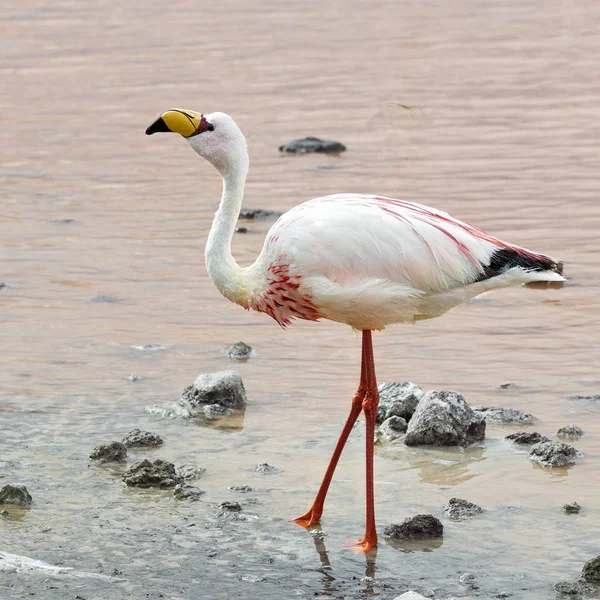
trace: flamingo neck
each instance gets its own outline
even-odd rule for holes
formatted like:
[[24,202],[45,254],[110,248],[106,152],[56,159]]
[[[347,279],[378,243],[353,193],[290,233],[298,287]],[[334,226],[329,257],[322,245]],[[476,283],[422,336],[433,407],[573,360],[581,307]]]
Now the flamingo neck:
[[231,242],[239,215],[243,198],[244,188],[248,167],[248,160],[246,156],[234,165],[229,165],[222,170],[223,182],[223,191],[219,207],[215,215],[206,245],[205,254],[206,265],[209,277],[222,295],[234,302],[243,303],[246,293],[243,283],[243,270],[236,262],[231,253]]

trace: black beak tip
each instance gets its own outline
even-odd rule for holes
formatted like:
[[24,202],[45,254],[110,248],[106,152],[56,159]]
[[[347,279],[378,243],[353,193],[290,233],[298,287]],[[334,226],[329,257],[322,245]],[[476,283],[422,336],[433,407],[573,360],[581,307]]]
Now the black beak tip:
[[151,124],[145,131],[146,135],[151,135],[158,132],[168,132],[171,130],[167,126],[163,119],[160,116],[156,121]]

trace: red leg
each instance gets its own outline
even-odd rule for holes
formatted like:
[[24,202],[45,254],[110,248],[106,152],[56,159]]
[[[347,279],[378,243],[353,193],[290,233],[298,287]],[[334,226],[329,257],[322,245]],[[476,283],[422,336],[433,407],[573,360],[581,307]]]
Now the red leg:
[[365,332],[363,332],[363,340],[361,374],[359,386],[357,391],[353,397],[352,402],[351,411],[336,445],[320,487],[311,507],[306,513],[292,520],[303,527],[311,527],[318,523],[322,515],[323,507],[327,492],[340,457],[347,440],[358,417],[363,407],[367,387],[366,383],[367,379],[367,368],[365,346]]

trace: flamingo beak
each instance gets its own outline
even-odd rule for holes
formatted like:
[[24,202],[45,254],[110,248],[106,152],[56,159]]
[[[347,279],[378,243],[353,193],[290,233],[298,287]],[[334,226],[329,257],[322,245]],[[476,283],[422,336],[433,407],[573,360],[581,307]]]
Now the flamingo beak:
[[171,109],[162,114],[144,131],[148,136],[158,132],[175,132],[187,138],[202,132],[203,131],[202,124],[206,122],[203,115],[194,111],[178,109]]

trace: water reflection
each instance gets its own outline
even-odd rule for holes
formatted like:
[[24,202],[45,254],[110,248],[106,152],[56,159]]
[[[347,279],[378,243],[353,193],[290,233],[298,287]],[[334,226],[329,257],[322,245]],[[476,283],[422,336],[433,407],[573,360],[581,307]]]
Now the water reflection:
[[385,538],[386,544],[396,549],[406,553],[419,552],[431,552],[439,548],[443,545],[443,537],[439,538],[420,540],[397,540],[390,538]]

